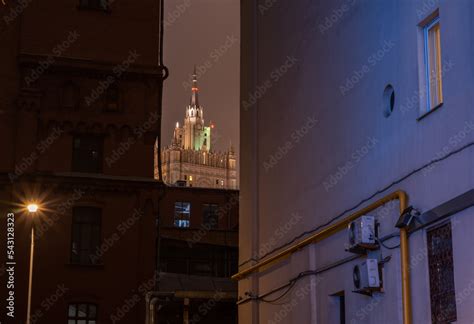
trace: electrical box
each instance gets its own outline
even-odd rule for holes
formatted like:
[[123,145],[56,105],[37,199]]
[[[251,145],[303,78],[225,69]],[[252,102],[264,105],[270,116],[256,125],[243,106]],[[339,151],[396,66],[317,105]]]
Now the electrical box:
[[355,266],[353,270],[353,279],[355,290],[354,292],[370,295],[372,292],[381,290],[381,286],[378,259],[366,259],[365,261]]
[[376,236],[376,221],[374,216],[370,216],[366,215],[350,223],[348,228],[349,240],[349,246],[348,251],[360,254],[364,254],[368,250],[374,250],[379,247],[377,243]]

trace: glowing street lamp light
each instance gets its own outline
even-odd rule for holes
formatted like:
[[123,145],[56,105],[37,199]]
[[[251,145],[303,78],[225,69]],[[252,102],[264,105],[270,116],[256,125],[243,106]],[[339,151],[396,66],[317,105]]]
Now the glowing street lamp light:
[[39,207],[38,206],[37,204],[32,203],[27,206],[27,210],[31,213],[33,213],[37,212]]
[[[30,255],[29,279],[28,291],[27,314],[26,324],[30,324],[31,322],[31,307],[32,285],[33,272],[34,254],[34,221],[32,224],[31,232]],[[37,211],[38,211],[39,207],[36,203],[31,203],[27,205],[27,209],[30,215],[34,216]]]

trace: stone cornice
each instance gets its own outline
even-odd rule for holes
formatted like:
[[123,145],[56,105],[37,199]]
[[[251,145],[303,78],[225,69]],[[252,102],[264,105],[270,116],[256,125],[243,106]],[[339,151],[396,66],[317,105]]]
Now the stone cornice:
[[[94,76],[100,78],[113,74],[113,69],[122,62],[105,62],[80,58],[62,57],[54,57],[54,62],[48,69],[48,73],[57,72],[57,73],[66,72],[69,74]],[[163,74],[161,70],[156,66],[140,65],[132,65],[124,72],[121,78],[140,79],[154,79],[158,80]],[[46,60],[50,57],[49,55],[28,53],[21,53],[18,57],[20,67],[27,68],[34,68],[38,66],[38,63]]]
[[40,183],[43,185],[52,185],[56,188],[65,190],[80,189],[87,191],[131,192],[142,190],[148,190],[159,189],[163,187],[163,183],[153,179],[133,177],[113,176],[98,174],[66,173],[32,173],[23,175],[22,177],[13,183],[9,182],[8,174],[4,173],[0,175],[0,183],[15,185],[16,183],[29,182]]

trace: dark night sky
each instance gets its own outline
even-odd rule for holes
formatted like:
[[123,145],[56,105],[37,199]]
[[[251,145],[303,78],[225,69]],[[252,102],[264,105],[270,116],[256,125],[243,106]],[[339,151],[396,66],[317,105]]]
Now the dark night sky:
[[[197,65],[200,103],[204,108],[204,117],[207,125],[211,119],[216,126],[212,132],[214,149],[221,150],[227,149],[231,140],[237,152],[239,148],[239,97],[240,13],[239,0],[165,0],[165,64],[170,68],[170,76],[165,82],[163,109],[163,145],[169,145],[176,121],[183,123],[185,108],[189,102],[191,91],[190,80],[194,64]],[[179,18],[172,18],[172,13]]]

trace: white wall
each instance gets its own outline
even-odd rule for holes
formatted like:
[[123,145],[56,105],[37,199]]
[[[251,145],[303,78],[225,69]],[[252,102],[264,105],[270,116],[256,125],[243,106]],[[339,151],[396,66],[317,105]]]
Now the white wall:
[[[241,139],[242,165],[240,237],[241,245],[241,262],[247,260],[259,247],[278,246],[304,231],[321,224],[413,170],[437,157],[444,147],[450,152],[474,140],[474,128],[461,137],[467,121],[474,124],[474,64],[474,1],[367,0],[321,1],[260,0],[258,6],[243,0],[242,32]],[[248,303],[240,307],[240,323],[272,323],[332,323],[330,294],[346,290],[347,323],[401,323],[401,299],[399,251],[382,250],[384,255],[393,255],[385,270],[386,292],[374,304],[374,300],[352,293],[352,263],[321,274],[323,278],[305,299],[299,300],[295,293],[309,281],[301,281],[287,300],[298,299],[297,305],[279,322],[274,315],[282,311],[282,305]],[[430,170],[417,173],[375,197],[372,201],[398,189],[407,191],[411,203],[423,212],[473,188],[472,147],[437,164]],[[410,110],[406,102],[418,100],[419,88],[420,22],[436,9],[440,8],[442,49],[442,60],[452,65],[443,77],[445,98],[443,107],[419,121],[419,103]],[[343,250],[346,234],[342,233],[296,254],[291,259],[240,283],[240,295],[247,291],[261,294],[285,283],[296,274],[332,263],[348,255]],[[455,216],[460,225],[453,226],[454,261],[456,290],[462,291],[474,276],[473,257],[469,250],[472,245],[472,209]],[[426,258],[412,269],[412,282],[414,323],[430,323],[428,272]],[[387,83],[393,84],[396,94],[395,110],[389,118],[384,118],[382,96]],[[458,324],[474,319],[474,297],[469,296],[458,307]],[[410,237],[411,255],[418,255],[426,246],[426,232],[420,231]],[[396,206],[388,217],[383,217],[383,235],[393,232],[398,213]],[[342,95],[340,87],[365,66],[369,66],[351,90]],[[325,187],[324,183],[346,163],[353,163],[335,185]],[[343,15],[322,33],[320,24],[337,11]],[[279,227],[288,223],[294,213],[302,216],[283,236]],[[281,68],[285,61],[289,69],[278,78],[273,70]],[[251,95],[259,93],[261,100],[251,105]],[[361,319],[360,312],[372,308],[370,314]],[[353,153],[365,149],[366,153],[360,159]],[[299,136],[305,125],[309,128],[305,135]],[[319,121],[311,128],[311,119]],[[386,244],[396,245],[395,239]]]

